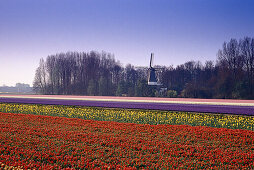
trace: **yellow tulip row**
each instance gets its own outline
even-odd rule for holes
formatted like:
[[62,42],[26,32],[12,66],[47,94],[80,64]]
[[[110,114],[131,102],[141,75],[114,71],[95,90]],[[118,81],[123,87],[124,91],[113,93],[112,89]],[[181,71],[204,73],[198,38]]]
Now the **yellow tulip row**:
[[88,120],[111,121],[132,123],[145,124],[154,124],[152,125],[160,124],[183,125],[202,126],[206,126],[222,128],[254,130],[254,116],[231,115],[223,114],[194,113],[188,112],[163,111],[153,110],[124,109],[118,108],[100,108],[92,107],[72,106],[50,105],[23,104],[22,104],[0,103],[0,112],[9,113],[17,113],[32,114],[41,115],[56,116],[74,118],[80,118]]

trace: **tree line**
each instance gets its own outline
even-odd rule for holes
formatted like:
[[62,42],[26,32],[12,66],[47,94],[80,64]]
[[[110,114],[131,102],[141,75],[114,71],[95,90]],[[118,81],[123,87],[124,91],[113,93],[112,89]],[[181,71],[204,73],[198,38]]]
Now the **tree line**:
[[157,75],[160,81],[168,91],[161,93],[153,87],[147,85],[148,67],[136,67],[130,64],[123,67],[119,61],[115,61],[114,55],[110,53],[102,52],[101,53],[93,51],[87,53],[74,52],[62,53],[48,56],[45,60],[41,58],[39,66],[36,70],[33,86],[36,92],[42,94],[88,95],[117,96],[143,96],[180,97],[203,98],[225,98],[248,99],[254,99],[254,38],[246,37],[240,40],[232,39],[228,42],[224,42],[221,49],[218,50],[217,61],[206,61],[204,64],[199,61],[189,61],[176,67],[170,66],[160,66],[161,68]]

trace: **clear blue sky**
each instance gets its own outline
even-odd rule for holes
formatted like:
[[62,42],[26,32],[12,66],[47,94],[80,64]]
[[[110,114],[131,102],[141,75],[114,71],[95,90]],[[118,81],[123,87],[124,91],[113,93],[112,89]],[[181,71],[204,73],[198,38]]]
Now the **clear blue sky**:
[[40,58],[45,58],[49,55],[61,52],[74,51],[83,51],[87,52],[91,50],[104,51],[109,52],[114,54],[116,59],[125,64],[130,63],[137,66],[145,66],[149,64],[149,57],[151,52],[155,53],[155,64],[164,65],[178,65],[190,60],[199,60],[203,62],[207,60],[216,60],[216,55],[218,50],[224,41],[228,41],[232,38],[242,38],[246,36],[254,37],[254,0],[0,0],[0,85],[13,85],[17,82],[32,84],[35,72],[35,70],[38,66]]

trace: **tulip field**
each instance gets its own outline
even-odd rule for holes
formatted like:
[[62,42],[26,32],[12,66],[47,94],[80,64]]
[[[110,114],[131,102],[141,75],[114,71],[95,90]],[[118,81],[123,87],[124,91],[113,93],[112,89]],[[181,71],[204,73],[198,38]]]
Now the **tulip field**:
[[254,116],[236,115],[199,113],[167,111],[153,110],[128,109],[114,108],[89,107],[77,106],[50,105],[24,104],[0,103],[0,112],[9,113],[19,113],[28,114],[43,115],[74,118],[79,118],[87,120],[110,121],[128,123],[147,124],[154,125],[161,124],[180,125],[203,126],[222,128],[239,129],[254,130]]
[[168,111],[189,112],[210,113],[233,114],[239,115],[254,116],[254,100],[240,100],[218,99],[197,99],[175,98],[169,98],[135,97],[126,97],[104,96],[76,96],[54,95],[0,95],[0,103],[8,103],[31,104],[58,105],[75,106],[101,107],[112,108],[138,109],[149,110],[161,110]]
[[29,104],[0,103],[0,169],[8,168],[15,169],[254,169],[254,116],[215,114],[150,110],[90,107],[78,106],[47,105]]
[[25,169],[61,169],[65,168],[82,169],[92,169],[96,168],[107,169],[120,169],[127,168],[132,169],[147,168],[151,169],[164,168],[180,168],[184,169],[195,168],[208,169],[206,168],[219,169],[254,169],[254,132],[246,130],[237,130],[199,126],[194,127],[186,125],[154,125],[127,123],[122,123],[106,121],[98,121],[59,117],[23,114],[4,113],[0,113],[1,118],[0,123],[1,128],[0,141],[1,146],[0,151],[0,162],[9,166],[19,167]]

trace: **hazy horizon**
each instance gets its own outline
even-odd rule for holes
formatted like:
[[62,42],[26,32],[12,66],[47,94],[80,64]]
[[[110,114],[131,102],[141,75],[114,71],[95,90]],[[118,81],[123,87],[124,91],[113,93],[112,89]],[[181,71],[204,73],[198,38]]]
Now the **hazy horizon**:
[[69,51],[87,52],[94,50],[99,52],[103,51],[111,53],[115,55],[115,59],[120,61],[124,65],[129,63],[136,66],[148,66],[151,51],[155,54],[155,59],[154,64],[169,66],[182,64],[187,61],[194,60],[203,62],[207,60],[211,60],[215,61],[217,52],[221,48],[224,41],[228,41],[232,38],[240,39],[246,36],[253,37],[254,33],[254,23],[251,21],[254,14],[253,6],[254,2],[250,0],[216,0],[212,1],[206,0],[174,0],[170,1],[164,0],[141,0],[137,1],[131,0],[110,0],[106,1],[98,0],[73,1],[65,0],[46,0],[42,1],[24,0],[0,1],[0,18],[1,22],[0,33],[0,85],[15,86],[16,83],[24,83],[32,85],[33,80],[35,73],[35,69],[38,67],[40,58],[45,58],[49,55]]

